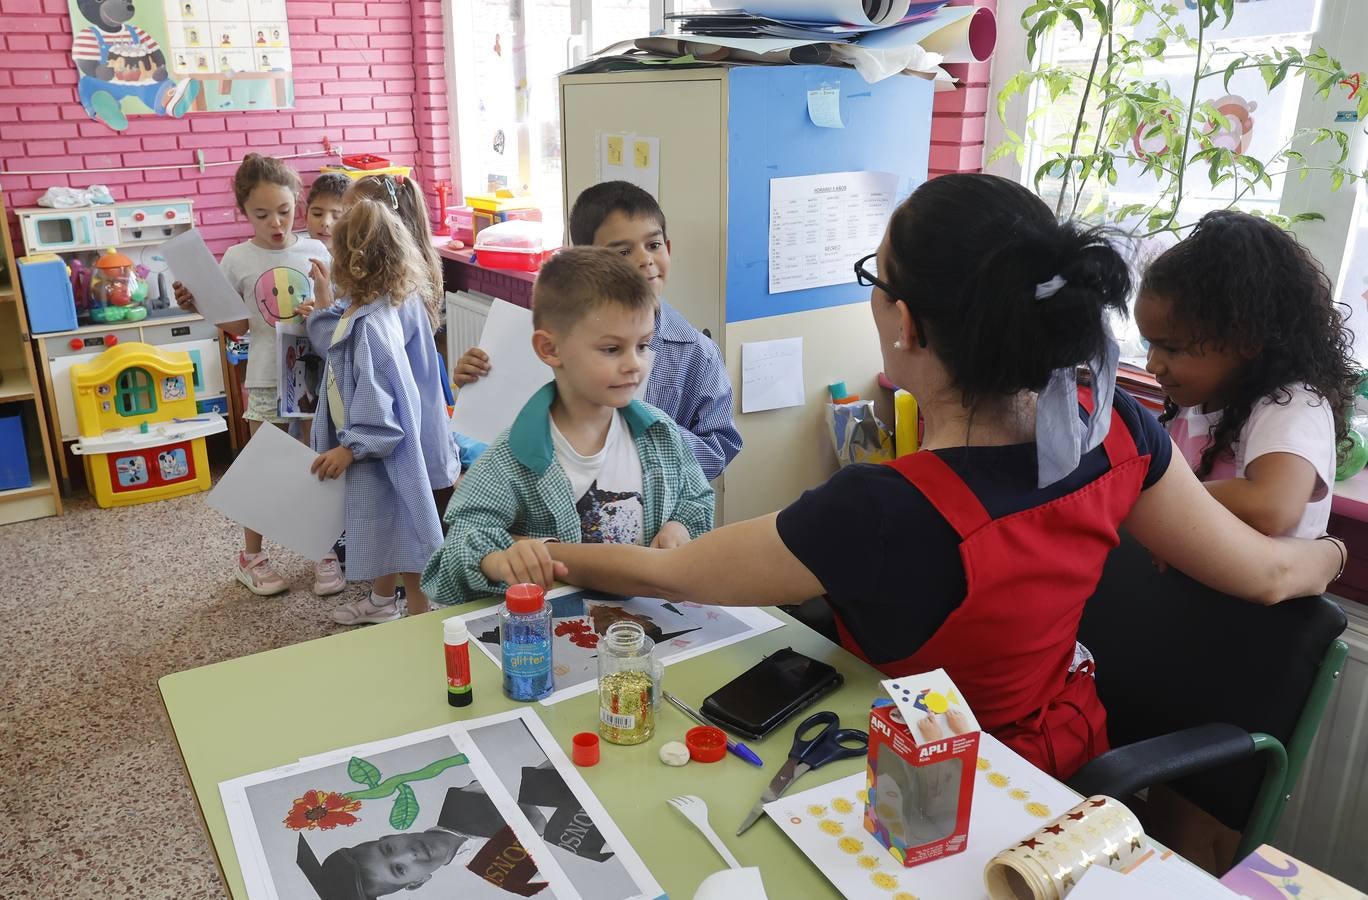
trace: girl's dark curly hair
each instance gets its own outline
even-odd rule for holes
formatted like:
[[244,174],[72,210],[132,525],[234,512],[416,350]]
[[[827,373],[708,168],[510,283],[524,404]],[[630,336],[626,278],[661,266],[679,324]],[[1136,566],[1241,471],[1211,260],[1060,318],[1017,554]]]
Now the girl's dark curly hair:
[[[1289,387],[1303,384],[1333,407],[1337,453],[1348,447],[1349,422],[1360,375],[1351,353],[1352,338],[1333,299],[1333,285],[1317,260],[1292,234],[1264,219],[1235,211],[1215,211],[1204,215],[1191,235],[1153,260],[1143,276],[1140,292],[1168,301],[1176,324],[1189,333],[1195,344],[1257,352],[1237,377],[1233,394],[1196,471],[1199,478],[1207,477],[1216,461],[1236,442],[1254,407],[1265,396],[1282,405],[1291,401]],[[1160,422],[1169,422],[1179,409],[1167,398]]]

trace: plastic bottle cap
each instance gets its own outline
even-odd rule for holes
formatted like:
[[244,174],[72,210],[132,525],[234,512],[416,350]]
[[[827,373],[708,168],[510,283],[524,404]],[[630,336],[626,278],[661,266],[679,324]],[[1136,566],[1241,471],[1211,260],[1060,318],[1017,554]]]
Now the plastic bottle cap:
[[523,614],[536,612],[540,610],[544,603],[544,592],[540,586],[529,583],[511,585],[507,590],[505,596],[505,603],[511,612]]
[[468,641],[469,636],[468,627],[465,621],[459,617],[452,617],[445,620],[443,624],[444,641],[447,643],[458,644]]
[[582,767],[590,767],[596,765],[600,759],[600,745],[599,736],[593,732],[582,732],[574,735],[572,739],[572,759],[575,764]]
[[692,759],[699,762],[715,762],[720,760],[726,755],[726,735],[721,729],[711,726],[697,726],[686,731],[685,740]]

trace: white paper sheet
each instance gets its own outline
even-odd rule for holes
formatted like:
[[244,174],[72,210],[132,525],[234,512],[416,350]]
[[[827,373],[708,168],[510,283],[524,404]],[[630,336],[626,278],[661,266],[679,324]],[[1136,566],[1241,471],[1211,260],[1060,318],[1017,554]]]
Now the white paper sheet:
[[958,900],[987,900],[982,874],[985,864],[997,853],[1075,805],[1079,795],[1032,766],[989,734],[980,736],[980,770],[976,775],[967,846],[964,852],[906,869],[862,827],[866,772],[859,772],[834,782],[788,796],[765,806],[765,811],[821,871],[824,876],[849,900],[887,900],[901,890],[922,898],[954,898]]
[[242,298],[223,274],[219,266],[196,228],[191,229],[162,243],[158,249],[166,261],[172,278],[182,283],[194,296],[196,308],[200,315],[213,324],[242,320],[248,318],[248,309]]
[[1152,853],[1125,874],[1097,865],[1091,866],[1069,895],[1070,900],[1235,900],[1240,896],[1192,864],[1170,853]]
[[208,504],[239,524],[259,532],[267,539],[284,545],[311,560],[321,559],[331,549],[344,527],[345,477],[320,481],[309,470],[317,454],[273,425],[263,423],[207,497]]
[[[907,15],[911,0],[749,0],[743,6],[749,14],[791,21],[840,23],[865,26],[887,26],[899,21]],[[734,0],[714,0],[714,8],[726,9],[737,6]]]
[[532,349],[531,338],[533,331],[531,311],[497,298],[490,307],[478,345],[490,358],[490,373],[478,381],[459,390],[450,424],[450,430],[482,442],[491,443],[512,424],[517,414],[533,394],[553,378],[552,370],[541,361]]
[[803,354],[802,337],[767,341],[742,343],[742,413],[748,413],[804,405]]
[[626,181],[640,187],[654,197],[659,198],[660,164],[660,138],[642,136],[634,134],[612,133],[600,135],[599,160],[601,181]]
[[[664,893],[627,839],[533,709],[524,707],[519,709],[378,741],[353,746],[302,758],[300,764],[306,767],[370,756],[458,731],[466,733],[485,756],[510,795],[516,797],[519,789],[518,779],[512,776],[520,767],[540,765],[536,747],[558,772],[587,815],[597,827],[635,887],[627,892],[616,889],[621,885],[622,873],[616,872],[611,862],[599,863],[558,852],[557,858],[565,872],[586,900],[625,900],[630,897],[646,900],[664,900]],[[507,728],[512,723],[520,723],[527,729],[523,733]],[[497,746],[499,752],[491,752],[491,745]]]
[[853,261],[878,247],[895,202],[899,178],[896,173],[870,172],[841,172],[770,180],[769,251],[769,290],[771,294],[854,282]]
[[[581,900],[582,896],[545,844],[465,729],[453,727],[411,734],[384,751],[365,754],[364,761],[382,776],[415,776],[395,795],[358,802],[354,821],[322,830],[310,827],[297,831],[285,825],[285,816],[307,791],[361,792],[367,785],[347,762],[354,754],[294,763],[219,783],[220,792],[250,900],[277,900],[316,896],[296,855],[301,838],[319,863],[335,851],[392,834],[421,832],[435,821],[451,791],[473,786],[486,795],[519,842],[533,853],[540,878],[548,883],[547,894],[557,900]],[[412,897],[501,897],[507,894],[467,869],[462,862],[438,867]],[[436,775],[423,775],[418,766],[464,753],[466,764],[446,768]],[[400,803],[412,803],[415,821],[403,828],[393,821]]]

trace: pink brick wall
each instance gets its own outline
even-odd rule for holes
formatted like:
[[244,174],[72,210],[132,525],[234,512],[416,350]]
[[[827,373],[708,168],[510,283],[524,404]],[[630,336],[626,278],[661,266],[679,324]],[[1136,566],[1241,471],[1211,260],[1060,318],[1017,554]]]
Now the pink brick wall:
[[[933,119],[929,165],[929,177],[956,172],[980,172],[983,166],[986,116],[990,103],[989,77],[992,62],[948,65],[946,70],[961,83],[956,90],[936,93],[933,106]],[[951,6],[971,5],[987,7],[996,11],[998,0],[952,0]],[[1016,27],[1016,23],[1006,23],[999,19],[997,28]]]
[[[32,206],[47,186],[107,183],[117,200],[184,196],[194,198],[198,224],[216,253],[245,238],[250,231],[235,208],[231,191],[232,166],[177,170],[87,173],[84,168],[195,163],[194,151],[202,148],[206,162],[236,161],[249,151],[278,155],[321,151],[324,137],[350,153],[373,152],[414,168],[435,215],[434,180],[452,180],[440,0],[287,0],[296,103],[292,110],[193,114],[179,120],[149,116],[130,117],[128,129],[118,133],[88,118],[75,96],[77,75],[69,56],[72,39],[67,0],[0,0],[4,28],[0,45],[0,147],[6,169],[71,171],[75,174],[25,176],[0,173],[8,208]],[[292,160],[307,185],[327,158],[321,156]],[[8,223],[20,248],[15,218]]]

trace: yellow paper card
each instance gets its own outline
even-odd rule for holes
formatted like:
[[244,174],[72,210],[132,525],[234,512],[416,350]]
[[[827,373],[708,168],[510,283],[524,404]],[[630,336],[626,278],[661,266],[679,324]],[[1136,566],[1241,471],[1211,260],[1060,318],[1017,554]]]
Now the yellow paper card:
[[634,164],[636,168],[648,168],[650,164],[650,147],[649,142],[639,140],[634,142]]
[[623,165],[624,138],[621,136],[609,136],[607,139],[607,162],[611,165]]

